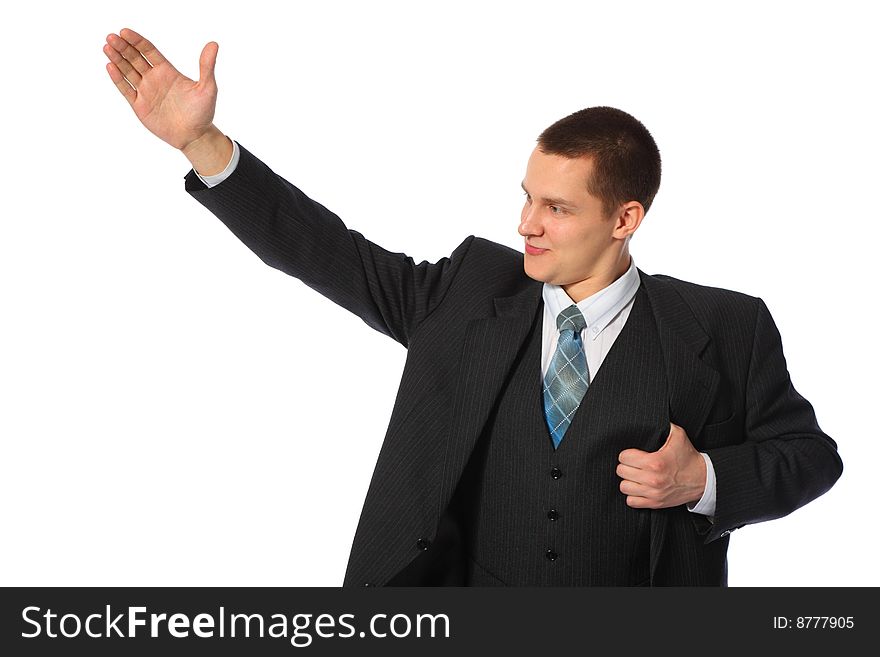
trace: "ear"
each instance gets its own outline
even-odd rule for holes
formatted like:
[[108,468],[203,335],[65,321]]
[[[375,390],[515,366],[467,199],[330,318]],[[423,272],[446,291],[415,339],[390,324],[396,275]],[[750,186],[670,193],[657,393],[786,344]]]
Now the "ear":
[[615,226],[612,234],[614,238],[623,239],[630,237],[639,227],[645,215],[645,210],[641,203],[634,201],[622,203],[614,216],[615,220]]

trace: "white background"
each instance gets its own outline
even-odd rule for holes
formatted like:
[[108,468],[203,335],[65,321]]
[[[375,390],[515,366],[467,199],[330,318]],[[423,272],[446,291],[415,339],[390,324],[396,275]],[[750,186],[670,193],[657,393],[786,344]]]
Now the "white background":
[[[339,585],[404,363],[405,350],[288,276],[267,267],[183,190],[186,159],[143,129],[105,72],[104,36],[127,25],[149,37],[182,72],[197,78],[199,52],[208,40],[219,41],[217,125],[367,237],[392,250],[435,262],[472,233],[516,247],[523,170],[537,134],[555,120],[582,107],[604,104],[625,109],[647,124],[661,148],[665,168],[660,192],[631,248],[640,269],[761,296],[775,315],[796,388],[813,403],[822,428],[838,441],[846,471],[832,491],[786,518],[745,528],[731,535],[730,585],[880,585],[876,560],[877,371],[876,287],[878,104],[875,94],[878,51],[871,3],[537,2],[526,3],[214,2],[153,1],[135,9],[116,2],[14,4],[0,26],[2,73],[0,407],[0,585]],[[348,389],[333,397],[321,392],[338,379],[319,344],[334,344],[332,362],[349,370]]]

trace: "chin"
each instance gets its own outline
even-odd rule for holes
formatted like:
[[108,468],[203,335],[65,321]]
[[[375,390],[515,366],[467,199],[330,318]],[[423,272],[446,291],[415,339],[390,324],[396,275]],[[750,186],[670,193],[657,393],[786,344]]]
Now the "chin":
[[551,282],[552,276],[547,272],[541,271],[541,268],[529,267],[527,260],[524,269],[526,275],[534,280],[546,283]]

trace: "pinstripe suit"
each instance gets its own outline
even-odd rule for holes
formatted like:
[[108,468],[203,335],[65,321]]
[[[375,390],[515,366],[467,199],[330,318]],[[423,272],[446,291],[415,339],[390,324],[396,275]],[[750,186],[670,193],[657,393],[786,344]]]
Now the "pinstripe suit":
[[[210,190],[191,171],[186,178],[186,190],[227,225],[265,263],[295,277],[409,349],[398,394],[353,543],[344,585],[386,584],[403,572],[417,573],[432,561],[441,562],[444,513],[541,302],[542,284],[524,275],[522,253],[480,238],[467,237],[450,256],[432,264],[387,251],[369,241],[241,148],[241,159],[232,177]],[[716,472],[717,500],[714,524],[679,507],[650,512],[650,582],[655,585],[723,584],[728,534],[743,525],[783,516],[829,490],[843,469],[834,441],[820,430],[811,405],[794,390],[789,379],[778,332],[763,301],[742,294],[639,272],[659,334],[669,393],[669,418],[684,428],[697,449],[709,453]]]

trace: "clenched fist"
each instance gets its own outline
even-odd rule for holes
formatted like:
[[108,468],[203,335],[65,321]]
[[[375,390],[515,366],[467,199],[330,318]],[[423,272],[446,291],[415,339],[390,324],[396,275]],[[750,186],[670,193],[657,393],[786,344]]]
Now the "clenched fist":
[[647,508],[656,509],[672,507],[697,501],[702,497],[706,482],[706,466],[702,455],[696,450],[682,427],[671,423],[670,432],[664,445],[654,453],[635,449],[626,449],[619,454],[619,463],[616,469],[617,475],[621,477],[620,490],[626,497],[627,505],[634,508]]

